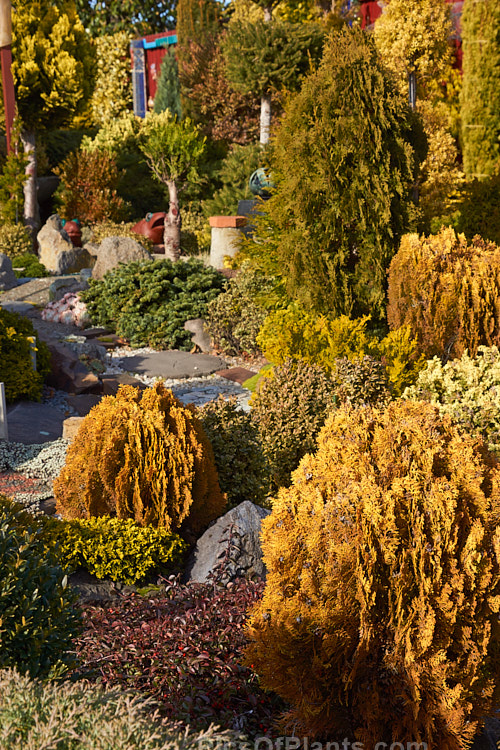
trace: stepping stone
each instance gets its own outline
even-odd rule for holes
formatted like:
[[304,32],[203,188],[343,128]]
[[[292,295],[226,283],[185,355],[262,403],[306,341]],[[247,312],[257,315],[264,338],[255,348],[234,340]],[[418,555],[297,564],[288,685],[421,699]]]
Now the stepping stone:
[[70,394],[67,398],[68,403],[77,413],[81,417],[86,416],[91,409],[101,401],[102,396],[98,394],[86,394],[74,395]]
[[210,375],[224,368],[228,364],[221,357],[200,353],[192,353],[175,350],[161,352],[147,353],[125,358],[121,361],[121,367],[132,373],[137,373],[152,377],[162,377],[166,379],[183,379]]
[[32,402],[22,401],[7,407],[8,438],[10,442],[17,442],[25,444],[39,444],[55,440],[62,437],[62,427],[65,416],[61,411],[48,405]]
[[22,315],[28,316],[31,314],[36,314],[36,308],[31,304],[26,302],[18,301],[14,301],[2,300],[0,297],[0,307],[1,307],[9,312],[13,312]]
[[63,430],[62,437],[72,442],[76,434],[77,433],[84,418],[83,416],[79,416],[75,417],[70,417],[64,420],[63,425]]
[[241,385],[247,380],[255,375],[256,373],[245,368],[239,367],[229,369],[217,371],[216,374],[229,380],[235,382],[239,383]]
[[87,339],[92,339],[97,338],[101,336],[107,336],[114,337],[115,335],[110,329],[102,327],[95,327],[81,330],[81,335]]
[[115,396],[120,385],[131,385],[135,387],[138,387],[142,390],[147,387],[143,382],[125,372],[112,375],[102,375],[101,377],[103,388],[103,395],[111,395]]

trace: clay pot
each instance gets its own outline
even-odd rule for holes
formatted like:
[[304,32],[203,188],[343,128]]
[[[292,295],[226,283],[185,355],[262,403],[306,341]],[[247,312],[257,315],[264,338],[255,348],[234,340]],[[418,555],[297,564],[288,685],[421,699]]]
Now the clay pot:
[[64,229],[66,232],[72,243],[76,247],[82,247],[81,234],[81,230],[78,224],[74,221],[69,221],[64,224]]
[[166,214],[166,212],[159,212],[151,214],[147,214],[146,218],[139,221],[131,230],[135,233],[144,236],[150,239],[154,245],[159,245],[163,243],[164,225]]

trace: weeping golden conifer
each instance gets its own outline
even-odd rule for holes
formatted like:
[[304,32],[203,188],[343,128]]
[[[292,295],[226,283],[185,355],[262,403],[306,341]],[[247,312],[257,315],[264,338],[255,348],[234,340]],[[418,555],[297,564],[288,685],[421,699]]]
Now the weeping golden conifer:
[[284,697],[292,706],[283,723],[286,732],[340,742],[346,737],[373,748],[377,742],[427,742],[430,749],[453,750],[464,748],[477,731],[481,719],[497,706],[500,695],[500,470],[479,439],[463,433],[428,403],[395,401],[384,410],[340,408],[330,416],[319,436],[317,454],[306,456],[293,475],[293,486],[279,491],[270,516],[263,522],[262,545],[268,574],[263,598],[253,611],[248,630],[251,641],[245,657],[261,677],[263,685]]
[[224,511],[225,499],[220,490],[211,446],[192,407],[183,406],[161,383],[140,393],[139,389],[128,386],[121,386],[116,397],[105,397],[86,417],[69,449],[65,466],[54,484],[58,512],[66,518],[85,518],[106,515],[122,518],[132,518],[143,526],[148,524],[176,531],[184,522],[193,532],[198,533]]
[[476,236],[469,244],[463,234],[458,234],[450,227],[441,229],[439,234],[421,238],[416,234],[404,235],[400,248],[390,264],[389,274],[387,318],[391,329],[395,330],[409,324],[413,337],[417,338],[421,351],[428,357],[439,356],[444,359],[461,357],[465,350],[475,357],[479,345],[500,346],[500,246]]

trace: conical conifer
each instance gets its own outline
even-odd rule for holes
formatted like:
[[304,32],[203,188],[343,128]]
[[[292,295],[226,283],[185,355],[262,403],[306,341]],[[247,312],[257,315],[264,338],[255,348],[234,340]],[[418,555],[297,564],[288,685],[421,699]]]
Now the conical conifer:
[[154,102],[154,112],[159,114],[167,109],[180,120],[181,116],[180,83],[179,84],[178,66],[174,51],[169,49],[162,60],[158,82],[157,90]]
[[465,0],[462,17],[463,65],[463,87],[461,101],[462,133],[464,170],[468,178],[484,179],[500,172],[500,6],[497,0]]
[[[384,316],[386,270],[403,234],[411,223],[411,189],[419,161],[415,145],[424,134],[381,63],[373,43],[361,30],[347,29],[330,36],[319,68],[304,80],[301,91],[288,102],[274,142],[272,168],[276,191],[263,207],[263,243],[255,245],[256,252],[276,260],[276,271],[283,279],[289,295],[313,311],[359,316],[365,314],[380,318]],[[275,229],[270,238],[268,227]]]

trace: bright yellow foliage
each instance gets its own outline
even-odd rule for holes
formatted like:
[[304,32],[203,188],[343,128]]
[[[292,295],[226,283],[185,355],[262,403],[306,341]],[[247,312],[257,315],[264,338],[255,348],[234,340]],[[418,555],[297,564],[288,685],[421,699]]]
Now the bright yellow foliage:
[[252,613],[247,632],[251,640],[246,656],[266,687],[276,692],[292,705],[281,726],[287,734],[333,739],[348,737],[372,748],[379,742],[426,742],[429,749],[462,750],[472,740],[484,716],[491,715],[500,697],[500,619],[500,470],[479,439],[461,432],[448,417],[441,418],[435,408],[423,402],[393,401],[386,410],[341,408],[331,414],[319,436],[317,453],[305,457],[293,475],[293,486],[279,491],[270,516],[263,522],[262,545],[267,572],[265,594]]
[[450,54],[449,40],[451,33],[450,4],[445,0],[389,0],[383,12],[374,24],[374,36],[376,45],[385,63],[407,87],[406,75],[410,72],[415,72],[418,79],[429,79],[437,77],[446,67]]
[[66,463],[53,485],[58,511],[65,518],[89,518],[107,515],[123,519],[130,518],[142,525],[150,524],[168,531],[177,531],[183,523],[197,534],[224,511],[226,500],[220,490],[211,446],[192,407],[182,405],[161,383],[140,393],[139,389],[129,386],[121,386],[116,397],[106,396],[86,417],[68,451]]
[[389,270],[388,301],[387,315],[389,324],[393,330],[407,324],[418,341],[419,348],[427,357],[438,356],[444,359],[460,357],[466,349],[474,357],[479,345],[496,346],[500,345],[500,247],[477,236],[468,244],[464,234],[456,234],[452,228],[443,228],[439,234],[427,237],[411,234],[403,236],[399,251],[392,260]]
[[45,0],[18,0],[14,4],[12,15],[13,53],[12,71],[16,90],[16,101],[23,124],[29,131],[49,126],[59,127],[70,123],[74,115],[83,113],[92,91],[94,79],[94,56],[90,41],[76,12],[75,3],[68,0],[56,3]]
[[336,366],[336,360],[340,358],[360,359],[367,354],[384,361],[394,395],[399,396],[406,387],[414,383],[418,373],[425,360],[417,351],[417,343],[408,326],[402,326],[399,330],[391,331],[384,339],[380,340],[367,332],[366,327],[369,320],[368,316],[352,320],[344,315],[335,318],[309,313],[296,303],[292,303],[287,308],[274,311],[266,319],[257,336],[257,342],[262,349],[267,359],[275,365],[281,364],[288,358],[304,360],[308,363],[321,366],[326,372],[332,372]]
[[131,37],[129,33],[122,31],[114,34],[97,37],[93,40],[96,49],[97,65],[97,72],[94,90],[91,101],[92,114],[94,122],[99,126],[114,120],[132,109],[132,96],[131,67],[129,46]]

